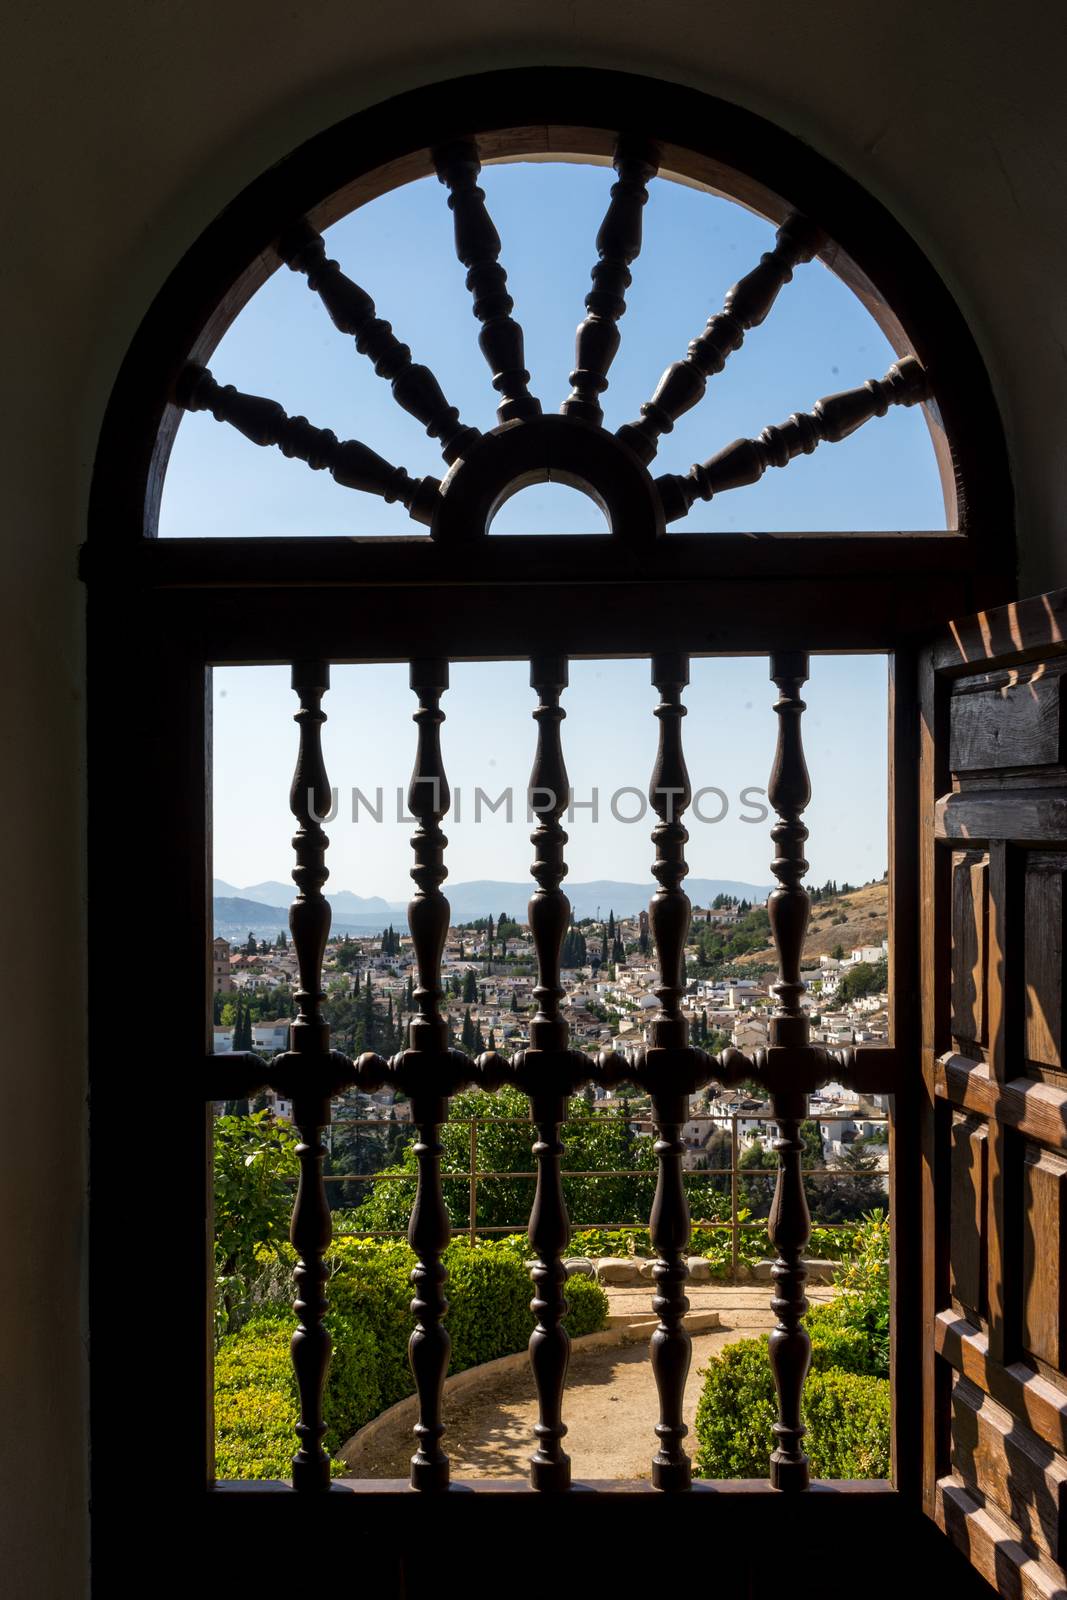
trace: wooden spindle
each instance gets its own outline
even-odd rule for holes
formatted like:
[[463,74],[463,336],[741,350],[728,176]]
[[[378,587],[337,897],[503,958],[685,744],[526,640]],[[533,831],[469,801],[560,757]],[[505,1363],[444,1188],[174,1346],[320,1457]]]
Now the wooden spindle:
[[378,317],[372,297],[342,272],[338,263],[327,256],[325,240],[304,219],[280,238],[277,252],[291,269],[304,275],[310,290],[318,295],[337,329],[355,340],[357,350],[370,359],[378,376],[388,381],[398,404],[424,426],[429,436],[439,440],[445,460],[451,464],[479,437],[478,431],[460,423],[458,409],[449,405],[435,376],[427,366],[413,362],[410,349],[395,336],[390,323]]
[[651,399],[641,407],[641,420],[619,427],[617,435],[646,467],[656,455],[660,435],[671,432],[677,419],[695,406],[704,396],[709,378],[723,370],[730,355],[741,347],[746,333],[764,322],[782,288],[790,282],[795,267],[812,259],[826,238],[814,224],[794,212],[777,230],[775,247],[762,255],[759,264],[726,293],[723,310],[710,318],[702,334],[689,344],[687,356],[666,369]]
[[433,158],[438,178],[449,191],[449,206],[453,214],[456,255],[467,270],[466,285],[473,297],[473,311],[482,326],[478,344],[493,374],[491,383],[501,398],[496,412],[500,423],[535,417],[541,414],[541,405],[529,392],[530,375],[525,366],[523,329],[512,316],[514,302],[507,289],[507,275],[499,260],[502,245],[477,181],[481,168],[477,144],[473,139],[464,139],[433,150]]
[[612,187],[610,202],[596,239],[598,261],[591,274],[593,286],[585,301],[587,316],[577,329],[575,367],[569,378],[573,389],[561,407],[562,413],[600,426],[603,415],[598,398],[608,386],[608,372],[620,345],[619,321],[626,309],[625,295],[633,279],[629,268],[640,252],[642,240],[642,212],[648,198],[647,184],[658,172],[658,151],[646,142],[622,138],[617,144],[613,164],[619,178]]
[[703,463],[694,465],[686,475],[666,474],[656,479],[667,523],[686,515],[698,498],[709,502],[716,494],[758,482],[768,467],[784,467],[799,454],[811,454],[820,442],[840,442],[872,418],[885,415],[891,405],[911,406],[928,398],[931,390],[925,371],[913,355],[894,363],[881,381],[872,379],[856,389],[840,392],[817,401],[809,413],[795,413],[784,423],[766,427],[757,439],[738,439]]
[[332,1344],[323,1321],[327,1306],[325,1253],[332,1238],[331,1217],[323,1180],[324,1145],[320,1134],[330,1120],[330,1099],[322,1093],[321,1071],[329,1058],[329,1027],[322,1017],[322,962],[331,919],[331,908],[322,891],[329,872],[324,863],[328,839],[318,819],[330,813],[331,795],[321,750],[322,698],[329,685],[328,663],[312,662],[293,664],[291,685],[298,696],[299,750],[290,793],[290,808],[298,824],[292,841],[297,863],[292,875],[298,891],[288,916],[298,967],[297,1016],[290,1028],[291,1054],[303,1059],[294,1077],[293,1116],[300,1136],[297,1151],[299,1178],[289,1236],[298,1256],[295,1272],[297,1325],[290,1344],[299,1397],[300,1417],[296,1430],[300,1443],[292,1462],[293,1485],[296,1490],[326,1490],[330,1481],[330,1458],[323,1446],[322,1398]]
[[[803,1317],[808,1308],[804,1257],[811,1226],[802,1173],[801,1124],[808,1110],[805,1093],[785,1088],[772,1091],[772,1109],[779,1128],[777,1181],[767,1229],[778,1256],[771,1269],[776,1291],[771,1303],[777,1320],[768,1345],[778,1400],[778,1421],[773,1425],[776,1442],[770,1465],[771,1484],[782,1490],[805,1490],[809,1481],[808,1459],[803,1450],[802,1397],[812,1348]],[[777,854],[771,865],[778,884],[768,899],[768,912],[779,963],[779,979],[772,989],[779,1003],[770,1023],[770,1045],[802,1050],[808,1045],[809,1025],[800,1001],[805,989],[799,973],[811,902],[802,882],[808,866],[803,852],[808,833],[801,818],[810,798],[810,783],[803,753],[801,720],[805,705],[800,691],[808,675],[808,657],[802,652],[779,652],[771,656],[770,674],[780,693],[774,708],[779,720],[777,745],[767,795],[778,819],[771,831]]]
[[441,1011],[441,962],[449,924],[450,907],[440,887],[448,873],[443,861],[447,841],[440,824],[451,803],[440,747],[441,696],[448,685],[448,661],[432,659],[411,662],[410,684],[419,701],[414,718],[418,731],[416,758],[407,797],[408,808],[418,825],[411,841],[416,863],[411,872],[417,890],[407,910],[419,977],[414,996],[418,1014],[409,1026],[410,1050],[405,1071],[417,1133],[415,1148],[418,1176],[407,1238],[418,1260],[410,1278],[415,1292],[411,1307],[416,1323],[409,1342],[409,1357],[418,1395],[419,1417],[414,1430],[419,1444],[411,1463],[411,1485],[418,1490],[444,1490],[449,1484],[449,1461],[440,1444],[443,1433],[442,1398],[452,1345],[443,1321],[449,1307],[445,1290],[447,1275],[441,1256],[452,1234],[442,1192],[440,1126],[447,1116],[448,1075],[447,1026]]
[[657,851],[652,871],[659,886],[648,911],[659,971],[656,993],[660,1006],[650,1026],[647,1083],[651,1091],[656,1128],[657,1183],[649,1231],[657,1259],[652,1270],[657,1289],[652,1305],[660,1320],[651,1338],[651,1361],[659,1398],[658,1447],[652,1466],[653,1485],[666,1491],[689,1487],[692,1464],[682,1446],[688,1430],[683,1420],[684,1391],[691,1360],[691,1339],[683,1321],[688,1310],[686,1249],[691,1235],[690,1214],[683,1181],[681,1129],[688,1115],[687,1070],[687,1026],[680,1006],[685,989],[684,954],[692,907],[682,885],[688,870],[684,849],[689,836],[682,820],[692,794],[682,745],[683,691],[689,680],[688,660],[682,654],[662,653],[652,659],[652,682],[660,692],[658,750],[649,789],[650,803],[659,820],[651,835]]
[[216,420],[227,422],[257,446],[277,446],[287,458],[301,459],[313,470],[327,470],[339,485],[380,496],[388,503],[400,501],[415,521],[429,525],[437,503],[440,482],[431,476],[414,481],[403,468],[395,467],[357,440],[339,441],[332,431],[314,427],[302,416],[290,417],[276,401],[238,391],[232,386],[220,386],[206,368],[187,366],[176,391],[176,402],[188,411],[210,411]]
[[681,819],[691,800],[691,788],[682,745],[681,723],[686,713],[681,696],[690,676],[687,657],[670,651],[652,657],[652,681],[662,697],[654,712],[659,724],[659,744],[649,790],[650,803],[659,820],[651,835],[658,854],[652,870],[659,886],[649,905],[650,928],[657,951],[660,976],[655,990],[660,1006],[654,1021],[657,1046],[685,1046],[687,1026],[681,1013],[681,999],[685,991],[684,952],[691,919],[691,905],[682,885],[689,869],[684,854],[689,835]]
[[541,1049],[566,1049],[569,1028],[559,1013],[563,992],[560,976],[561,951],[571,919],[570,901],[560,886],[567,873],[564,852],[568,837],[559,821],[569,801],[569,781],[563,754],[560,728],[566,714],[558,702],[569,678],[567,658],[546,655],[531,661],[530,682],[539,699],[533,714],[538,731],[536,752],[530,779],[530,809],[538,820],[531,838],[536,854],[530,871],[538,886],[529,902],[528,916],[538,964],[538,982],[533,992],[538,1008],[531,1024],[531,1042]]
[[567,871],[563,853],[568,838],[559,821],[570,797],[559,727],[565,715],[558,701],[569,679],[566,657],[546,656],[532,659],[530,681],[539,698],[534,714],[539,734],[530,780],[529,805],[538,822],[531,838],[536,853],[531,872],[538,886],[529,903],[528,915],[538,968],[538,981],[534,993],[538,1009],[530,1025],[531,1050],[526,1053],[518,1074],[530,1097],[536,1137],[533,1147],[537,1176],[528,1236],[535,1256],[532,1310],[536,1324],[528,1347],[538,1399],[537,1448],[530,1464],[532,1486],[539,1491],[566,1490],[571,1484],[571,1463],[561,1443],[567,1431],[561,1416],[571,1341],[562,1320],[566,1312],[564,1254],[571,1232],[562,1184],[560,1132],[574,1078],[574,1064],[567,1049],[569,1029],[561,1014],[560,957],[570,918],[570,902],[560,886]]

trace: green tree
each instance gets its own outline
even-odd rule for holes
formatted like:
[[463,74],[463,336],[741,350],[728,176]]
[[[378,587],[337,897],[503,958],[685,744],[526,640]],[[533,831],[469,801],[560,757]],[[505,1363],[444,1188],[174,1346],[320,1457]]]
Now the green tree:
[[249,1004],[239,995],[234,1021],[234,1031],[232,1045],[233,1051],[251,1051],[253,1047],[252,1030],[252,1018]]
[[362,947],[354,941],[346,934],[343,940],[334,950],[334,958],[339,968],[344,971],[348,971],[358,974],[359,969],[363,954]]
[[835,1000],[843,1004],[870,994],[885,993],[888,985],[887,961],[882,960],[876,963],[859,962],[850,967],[841,978],[835,994]]
[[473,969],[468,969],[464,976],[462,994],[463,1002],[469,1005],[477,1002],[477,983]]
[[[632,1132],[629,1107],[622,1103],[606,1113],[577,1095],[569,1101],[563,1135],[565,1169],[594,1173],[593,1178],[563,1178],[565,1195],[574,1225],[630,1221],[645,1227],[655,1191],[656,1165],[652,1139]],[[477,1128],[478,1169],[504,1173],[530,1171],[532,1134],[527,1097],[511,1085],[492,1095],[474,1089],[454,1096],[448,1122],[441,1127],[443,1172],[466,1177],[470,1169],[470,1117],[492,1118]],[[483,1180],[478,1186],[477,1225],[526,1227],[534,1190],[533,1179],[509,1178]],[[406,1227],[414,1192],[414,1184],[387,1181],[367,1186],[373,1191],[356,1213],[358,1227],[399,1231]],[[721,1179],[703,1175],[686,1178],[692,1214],[710,1219],[722,1215]],[[453,1225],[461,1228],[468,1222],[469,1188],[463,1180],[446,1178],[442,1189]],[[387,1171],[414,1179],[417,1170],[413,1148],[406,1148],[401,1162]],[[639,1172],[637,1177],[611,1175],[610,1169]]]
[[[739,1191],[747,1207],[756,1218],[768,1216],[773,1197],[778,1158],[775,1150],[766,1148],[758,1141],[753,1141],[741,1152],[738,1165],[744,1175],[739,1180]],[[804,1169],[822,1168],[824,1161],[822,1138],[817,1122],[807,1121],[801,1124],[802,1155],[801,1164]],[[814,1211],[819,1199],[818,1179],[809,1176],[804,1179],[805,1191],[810,1208]],[[825,1220],[820,1212],[820,1220]]]
[[813,1214],[819,1222],[836,1223],[857,1220],[885,1202],[884,1176],[881,1172],[877,1153],[864,1143],[858,1141],[843,1146],[841,1154],[834,1162],[832,1174],[811,1181],[814,1185],[814,1200],[810,1202]]
[[262,1252],[280,1255],[287,1242],[294,1191],[291,1181],[298,1175],[297,1132],[291,1125],[262,1113],[246,1117],[224,1116],[214,1122],[214,1244],[218,1332],[233,1328],[247,1309],[249,1287],[263,1272]]
[[250,929],[245,948],[248,954],[253,955],[257,953],[257,944],[254,934]]

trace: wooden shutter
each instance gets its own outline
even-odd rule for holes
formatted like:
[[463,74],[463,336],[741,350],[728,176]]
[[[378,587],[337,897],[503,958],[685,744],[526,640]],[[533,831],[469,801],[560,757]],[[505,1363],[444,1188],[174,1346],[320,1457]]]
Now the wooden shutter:
[[925,1102],[924,1183],[924,1489],[926,1509],[1001,1595],[1029,1597],[1067,1595],[1067,1064],[1063,1055],[1064,918],[1067,865],[1067,768],[1065,742],[1067,591],[1014,604],[955,624],[925,658],[921,691],[922,993]]

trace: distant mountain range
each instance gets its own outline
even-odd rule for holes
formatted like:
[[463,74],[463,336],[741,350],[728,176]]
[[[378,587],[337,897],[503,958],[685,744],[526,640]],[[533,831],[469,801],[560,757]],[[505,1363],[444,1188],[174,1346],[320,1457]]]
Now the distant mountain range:
[[[241,889],[217,878],[213,882],[215,935],[231,939],[245,938],[250,930],[259,938],[274,938],[286,922],[286,912],[296,892],[293,885],[270,880]],[[482,880],[443,885],[450,903],[453,922],[467,922],[504,912],[524,922],[527,902],[534,887],[531,880],[520,882]],[[586,883],[563,883],[577,918],[601,915],[631,916],[646,908],[657,885],[598,880]],[[346,890],[327,895],[333,910],[332,932],[365,935],[382,931],[390,923],[399,928],[406,925],[406,901],[387,901],[380,897],[362,897]],[[686,879],[686,889],[694,905],[707,906],[719,893],[761,904],[771,888],[733,880]]]

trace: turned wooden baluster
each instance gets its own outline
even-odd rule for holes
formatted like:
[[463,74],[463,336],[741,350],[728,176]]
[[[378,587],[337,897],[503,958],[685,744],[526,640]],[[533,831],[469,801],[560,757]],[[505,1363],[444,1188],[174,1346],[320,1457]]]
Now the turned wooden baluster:
[[322,1398],[332,1344],[323,1322],[327,1304],[324,1255],[332,1238],[331,1217],[323,1180],[324,1146],[320,1135],[330,1120],[330,1099],[322,1094],[321,1071],[329,1053],[329,1027],[322,1017],[321,966],[331,919],[331,906],[321,890],[329,874],[324,861],[328,840],[318,818],[329,814],[332,799],[321,751],[322,697],[329,685],[328,663],[312,662],[292,666],[292,686],[298,697],[299,751],[290,793],[290,808],[298,822],[293,841],[297,864],[292,873],[298,891],[288,916],[298,965],[297,1016],[290,1028],[292,1054],[305,1059],[294,1075],[293,1118],[300,1134],[296,1152],[300,1171],[289,1237],[299,1257],[295,1271],[297,1327],[290,1343],[300,1402],[299,1448],[292,1460],[293,1488],[300,1490],[326,1490],[330,1480],[330,1458],[323,1446]]
[[658,152],[648,143],[621,138],[617,145],[613,163],[619,179],[612,187],[610,202],[595,242],[599,259],[591,274],[593,286],[585,301],[587,315],[576,332],[575,370],[569,375],[572,391],[561,407],[562,413],[600,426],[603,414],[598,398],[608,386],[607,374],[620,346],[619,320],[625,312],[625,294],[632,281],[630,266],[640,252],[642,240],[642,210],[648,199],[647,184],[658,172]]
[[537,1449],[531,1460],[531,1484],[537,1490],[564,1490],[570,1487],[571,1464],[561,1444],[567,1430],[562,1418],[562,1403],[571,1344],[562,1320],[566,1312],[564,1254],[571,1233],[560,1173],[563,1148],[559,1132],[565,1116],[571,1075],[567,1052],[569,1028],[561,1013],[560,957],[570,918],[570,902],[560,886],[567,871],[563,852],[568,838],[559,820],[569,800],[568,778],[562,751],[560,725],[565,715],[558,701],[569,680],[566,657],[546,656],[532,659],[530,681],[539,698],[534,714],[539,733],[530,780],[529,805],[538,822],[531,838],[536,853],[531,872],[538,886],[528,905],[528,918],[537,960],[536,1013],[530,1024],[531,1052],[543,1053],[526,1083],[537,1133],[533,1149],[537,1173],[535,1196],[529,1221],[529,1240],[536,1258],[532,1273],[535,1290],[531,1306],[536,1323],[528,1348],[538,1396]]
[[641,420],[621,426],[616,434],[646,466],[656,455],[660,435],[671,432],[676,421],[703,398],[709,377],[722,372],[730,355],[741,347],[746,333],[764,322],[782,288],[790,282],[796,265],[811,261],[826,237],[813,223],[794,213],[777,230],[775,248],[763,254],[758,265],[726,293],[723,310],[709,319],[703,333],[689,344],[687,357],[674,363],[664,372],[650,401],[641,406]]
[[[774,1426],[776,1445],[770,1461],[771,1483],[782,1490],[804,1490],[809,1483],[808,1461],[802,1447],[801,1402],[812,1349],[803,1318],[809,1306],[804,1292],[807,1275],[804,1257],[811,1226],[802,1173],[801,1124],[808,1110],[805,1093],[780,1089],[772,1093],[772,1109],[779,1128],[777,1181],[767,1229],[778,1256],[771,1269],[776,1291],[771,1303],[778,1322],[770,1335],[770,1357],[778,1398],[778,1419]],[[770,675],[780,693],[774,708],[779,718],[777,746],[767,796],[778,818],[771,832],[777,854],[771,865],[778,882],[767,903],[779,964],[779,979],[772,989],[779,1003],[770,1023],[770,1047],[804,1048],[808,1045],[809,1025],[800,1003],[805,988],[800,976],[802,952],[810,908],[809,896],[801,884],[808,867],[803,851],[808,832],[801,818],[810,798],[810,784],[803,753],[801,720],[805,705],[799,694],[808,674],[808,658],[803,652],[779,652],[771,656]]]
[[419,1417],[414,1429],[419,1444],[411,1463],[411,1486],[421,1490],[441,1490],[449,1485],[449,1460],[439,1444],[443,1434],[442,1397],[452,1341],[442,1321],[449,1307],[445,1291],[447,1275],[441,1256],[452,1234],[442,1192],[440,1126],[447,1116],[447,1026],[441,1011],[441,962],[449,925],[450,907],[440,887],[448,873],[443,861],[447,840],[440,826],[451,799],[444,771],[438,730],[445,717],[438,703],[448,684],[448,662],[438,659],[412,661],[409,680],[420,706],[413,717],[418,729],[417,752],[407,798],[408,810],[419,822],[411,841],[416,863],[410,872],[417,890],[407,909],[419,976],[414,998],[418,1013],[409,1027],[410,1049],[415,1056],[409,1083],[416,1128],[417,1189],[407,1234],[418,1261],[410,1276],[415,1294],[410,1308],[417,1322],[409,1342],[409,1357],[418,1395]]
[[863,386],[819,399],[809,413],[795,413],[784,423],[766,427],[757,439],[738,439],[702,464],[695,464],[686,475],[667,474],[655,479],[668,523],[687,514],[698,498],[709,502],[716,494],[756,483],[768,467],[784,467],[799,454],[811,454],[820,442],[840,442],[872,418],[884,416],[891,405],[911,406],[928,398],[931,390],[925,371],[914,356],[907,356],[892,365],[882,380],[868,380]]
[[507,289],[507,273],[499,262],[501,242],[485,203],[485,196],[477,181],[482,166],[474,139],[465,139],[433,150],[436,175],[449,191],[449,207],[453,213],[455,246],[458,259],[467,269],[466,286],[472,295],[474,316],[483,324],[478,343],[493,375],[491,384],[501,397],[496,413],[500,423],[540,416],[542,406],[529,392],[530,375],[525,366],[523,332],[512,314],[514,303]]
[[[664,1080],[657,1089],[655,1067],[647,1073],[657,1127],[657,1183],[649,1230],[658,1257],[652,1273],[657,1287],[653,1305],[660,1321],[651,1338],[651,1360],[659,1398],[658,1449],[652,1465],[653,1484],[660,1489],[684,1489],[690,1485],[691,1463],[681,1444],[689,1431],[683,1420],[683,1396],[691,1359],[691,1339],[683,1321],[690,1304],[685,1291],[689,1272],[684,1253],[690,1238],[690,1217],[682,1173],[682,1128],[689,1112],[685,1078],[675,1073],[684,1058],[652,1055],[651,1062],[662,1065]],[[692,908],[682,885],[688,870],[684,850],[689,836],[681,818],[692,796],[682,745],[681,722],[686,712],[680,698],[690,675],[686,656],[668,652],[652,657],[652,681],[662,698],[654,713],[659,721],[659,744],[649,790],[650,803],[659,820],[651,835],[658,854],[652,870],[659,886],[648,909],[660,976],[655,990],[660,1006],[648,1030],[648,1044],[653,1051],[685,1051],[688,1027],[680,1009],[685,988],[684,955]]]
[[206,368],[187,366],[176,391],[176,402],[188,411],[209,410],[216,420],[227,422],[257,446],[277,446],[286,457],[303,460],[313,470],[327,470],[339,485],[380,496],[390,503],[400,500],[414,520],[429,525],[438,499],[439,480],[429,477],[414,481],[404,469],[393,466],[357,440],[340,441],[330,430],[316,428],[301,416],[291,418],[277,402],[238,391],[232,386],[220,386]]
[[477,431],[460,423],[458,409],[449,405],[435,376],[427,366],[413,362],[410,349],[395,336],[390,323],[377,316],[374,301],[366,291],[343,273],[338,263],[327,256],[325,240],[304,219],[282,236],[277,246],[280,257],[291,269],[304,275],[310,290],[318,295],[338,330],[354,338],[357,350],[372,361],[376,374],[390,382],[395,401],[426,428],[428,435],[439,440],[445,460],[451,464],[479,436]]

